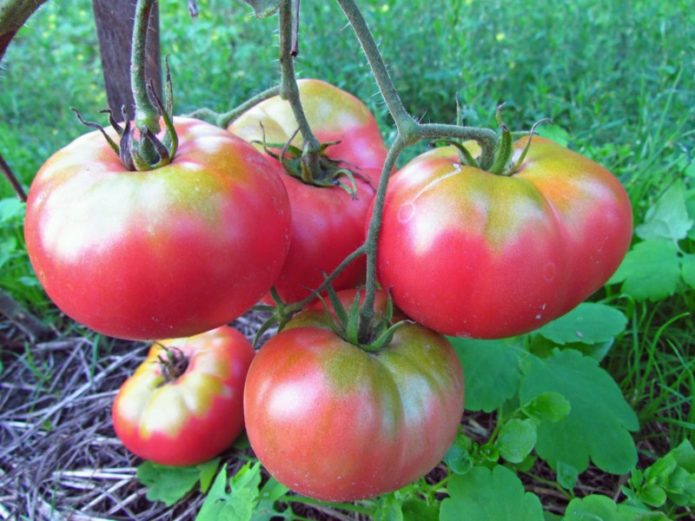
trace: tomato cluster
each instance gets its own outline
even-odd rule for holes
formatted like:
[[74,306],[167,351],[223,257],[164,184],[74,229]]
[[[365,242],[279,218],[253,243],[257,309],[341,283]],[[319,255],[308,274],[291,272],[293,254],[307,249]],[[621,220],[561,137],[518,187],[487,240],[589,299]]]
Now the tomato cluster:
[[[353,288],[364,282],[365,260],[356,261],[333,280],[332,304],[314,303],[295,316],[255,356],[246,339],[225,325],[268,296],[272,286],[286,303],[306,298],[350,253],[363,245],[375,189],[387,152],[374,117],[360,100],[322,81],[304,79],[298,85],[308,121],[323,145],[323,158],[330,167],[349,172],[349,190],[335,181],[299,179],[288,169],[283,152],[304,147],[289,103],[277,97],[259,103],[224,130],[194,119],[175,119],[180,145],[170,165],[139,172],[127,171],[99,133],[85,135],[51,157],[35,177],[27,206],[26,239],[31,261],[48,294],[65,313],[102,334],[131,339],[178,338],[155,343],[146,361],[123,386],[113,406],[114,430],[134,454],[167,465],[197,464],[227,448],[245,424],[253,450],[272,475],[295,491],[324,500],[355,500],[391,491],[424,475],[440,461],[455,436],[463,410],[463,378],[460,364],[443,334],[501,338],[528,331],[568,311],[601,286],[616,268],[629,244],[632,223],[629,201],[619,182],[604,168],[545,139],[527,137],[516,143],[506,175],[494,174],[473,165],[452,146],[421,154],[392,176],[386,195],[376,262],[381,286],[370,327],[383,333],[383,344],[357,341],[340,324],[353,319],[360,299]],[[393,325],[392,303],[412,322]]]

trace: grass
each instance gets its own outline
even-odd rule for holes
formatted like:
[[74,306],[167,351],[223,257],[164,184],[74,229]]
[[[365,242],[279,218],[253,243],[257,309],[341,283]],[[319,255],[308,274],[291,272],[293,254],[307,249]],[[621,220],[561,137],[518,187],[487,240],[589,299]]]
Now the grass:
[[[458,99],[465,124],[493,125],[496,104],[506,101],[505,118],[513,129],[527,128],[545,116],[569,133],[569,146],[604,164],[624,182],[635,208],[635,222],[640,223],[652,201],[679,177],[695,183],[695,14],[690,1],[653,2],[640,0],[554,2],[551,8],[543,1],[421,0],[363,0],[364,10],[405,104],[415,116],[427,121],[455,122]],[[48,2],[20,33],[9,49],[0,69],[0,151],[26,185],[51,153],[84,132],[69,109],[72,105],[93,118],[106,104],[90,1]],[[617,296],[613,302],[630,318],[629,330],[618,340],[604,363],[640,416],[643,457],[649,460],[688,437],[695,444],[695,410],[691,407],[695,383],[695,329],[692,290],[683,289],[670,299],[640,304]],[[278,81],[276,18],[257,20],[241,2],[199,0],[201,16],[191,21],[182,2],[161,2],[162,50],[171,57],[178,111],[184,113],[205,105],[221,112]],[[388,114],[344,17],[332,2],[303,2],[298,70],[301,76],[324,78],[360,96],[376,114],[388,139],[393,137]],[[0,208],[0,285],[30,308],[53,321],[59,320],[34,280],[22,245],[21,210],[6,201]],[[8,185],[0,180],[0,199],[13,195]],[[37,380],[44,379],[42,367],[35,366]]]

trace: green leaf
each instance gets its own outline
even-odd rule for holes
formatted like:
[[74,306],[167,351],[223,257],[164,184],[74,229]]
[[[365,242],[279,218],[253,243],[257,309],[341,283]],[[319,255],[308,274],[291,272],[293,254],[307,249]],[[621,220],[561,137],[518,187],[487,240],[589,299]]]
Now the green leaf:
[[219,458],[215,458],[209,461],[198,465],[200,486],[200,491],[206,494],[214,478],[218,468],[220,462]]
[[643,239],[665,239],[673,241],[684,239],[693,225],[693,220],[689,218],[686,202],[684,185],[681,180],[673,184],[668,189],[647,212],[644,223],[636,227],[636,235]]
[[564,147],[567,147],[569,140],[569,134],[566,130],[561,127],[557,125],[551,124],[543,124],[538,127],[537,130],[538,135],[550,139]]
[[687,254],[682,257],[681,262],[681,272],[683,279],[691,288],[695,288],[695,254]]
[[674,243],[663,240],[648,240],[638,244],[629,252],[616,272],[608,282],[609,284],[623,282],[622,291],[638,300],[648,300],[657,301],[671,295],[675,292],[680,275],[680,269],[677,254],[677,247]]
[[559,461],[565,462],[581,472],[588,468],[589,458],[602,470],[616,474],[628,472],[636,465],[637,457],[634,441],[628,431],[636,431],[639,426],[636,415],[624,399],[617,384],[608,373],[599,367],[596,361],[573,350],[555,350],[552,356],[545,360],[531,355],[522,365],[523,375],[520,391],[521,402],[526,403],[546,392],[555,392],[564,396],[571,406],[569,414],[557,423],[543,422],[538,425],[537,454],[556,469]]
[[496,445],[499,450],[500,456],[512,463],[521,463],[532,451],[537,439],[536,424],[530,420],[513,419],[506,422],[501,429]]
[[230,491],[227,490],[227,476],[226,467],[222,468],[215,479],[196,517],[196,521],[251,521],[257,504],[259,500],[259,487],[261,479],[259,461],[253,464],[249,462],[242,467],[230,480]]
[[15,197],[0,199],[0,224],[15,222],[20,222],[23,220],[25,212],[25,204]]
[[404,521],[437,521],[439,518],[439,505],[438,501],[433,504],[427,504],[419,500],[411,499],[405,501],[402,506]]
[[400,501],[392,495],[390,495],[381,497],[373,517],[373,521],[404,521],[404,516],[402,510]]
[[520,360],[529,354],[524,350],[519,339],[491,340],[478,340],[450,337],[449,340],[453,346],[463,367],[465,387],[465,405],[467,411],[481,411],[490,412],[500,407],[503,403],[517,394],[521,377],[520,368]]
[[278,11],[280,4],[280,0],[242,0],[247,4],[251,6],[254,10],[256,17],[261,18],[268,17],[274,15]]
[[552,391],[548,391],[540,394],[522,406],[522,411],[531,418],[539,422],[544,421],[554,423],[559,421],[568,416],[571,410],[571,406],[568,400],[560,394]]
[[201,473],[197,466],[181,467],[174,467],[158,465],[148,461],[146,461],[137,468],[137,476],[139,481],[148,488],[146,498],[151,501],[160,501],[169,506],[173,505],[191,491],[194,486],[199,480]]
[[252,521],[270,521],[277,518],[278,516],[282,517],[282,511],[277,509],[275,503],[285,496],[288,493],[289,489],[271,477],[261,489],[259,502],[255,509],[252,517]]
[[647,505],[659,508],[664,505],[667,499],[666,492],[660,486],[653,484],[644,487],[639,491],[638,498]]
[[663,513],[657,512],[651,513],[632,506],[617,504],[609,497],[598,495],[590,495],[581,499],[577,498],[573,499],[568,505],[562,521],[645,521],[649,520],[658,521],[668,521],[668,519]]
[[597,303],[583,303],[559,318],[541,327],[536,333],[541,335],[557,344],[562,345],[570,343],[597,344],[608,341],[624,331],[628,320],[622,312],[608,305]]
[[543,521],[544,517],[540,501],[536,495],[526,492],[520,480],[511,470],[501,466],[496,466],[491,469],[483,467],[476,467],[463,476],[452,476],[449,483],[449,489],[450,497],[441,502],[440,521]]
[[556,475],[558,483],[567,490],[573,490],[577,482],[579,471],[572,465],[559,460],[556,465],[557,469]]
[[695,473],[695,450],[689,440],[685,439],[681,444],[670,452],[674,457],[678,465],[690,473]]
[[[695,190],[690,190],[689,194],[686,200],[686,205],[688,212],[690,218],[695,220]],[[689,239],[695,240],[695,225],[690,230],[688,234]],[[689,166],[695,171],[695,162]]]
[[459,433],[455,439],[453,444],[448,450],[443,459],[452,472],[459,474],[464,474],[470,470],[473,466],[473,462],[470,453],[471,440]]

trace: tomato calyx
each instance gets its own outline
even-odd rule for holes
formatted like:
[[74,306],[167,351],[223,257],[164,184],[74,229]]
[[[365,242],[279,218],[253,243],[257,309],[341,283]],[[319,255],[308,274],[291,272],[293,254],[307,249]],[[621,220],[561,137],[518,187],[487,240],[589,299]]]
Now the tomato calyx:
[[332,187],[336,186],[344,190],[355,200],[359,194],[356,179],[364,181],[371,189],[375,191],[370,179],[357,171],[346,167],[347,162],[331,158],[326,155],[326,150],[333,145],[338,145],[340,141],[322,142],[320,146],[318,161],[318,172],[313,172],[309,162],[308,152],[304,151],[298,147],[291,144],[298,133],[299,129],[294,132],[286,143],[268,143],[265,138],[265,129],[261,123],[263,139],[251,141],[252,143],[261,145],[265,153],[279,161],[287,174],[307,184],[319,187]]
[[396,331],[405,324],[413,324],[412,320],[402,320],[394,322],[394,309],[392,297],[387,292],[386,301],[386,308],[384,314],[376,313],[368,323],[364,323],[360,308],[364,295],[357,291],[350,306],[347,310],[333,288],[329,285],[328,292],[329,303],[322,295],[317,295],[321,302],[327,315],[331,318],[329,323],[333,331],[344,340],[368,352],[375,353],[389,345]]
[[189,365],[189,359],[183,352],[181,349],[175,346],[162,346],[163,354],[158,355],[157,359],[164,381],[159,385],[162,386],[175,381],[185,373]]
[[118,136],[118,140],[114,140],[101,124],[85,120],[76,108],[72,109],[78,119],[84,126],[100,131],[110,147],[119,157],[124,167],[130,171],[146,171],[162,167],[170,163],[174,159],[178,146],[178,136],[174,127],[173,118],[173,91],[168,61],[166,67],[166,86],[164,104],[158,97],[151,82],[147,83],[147,94],[164,124],[165,132],[161,139],[148,126],[135,126],[124,106],[122,107],[123,127],[116,119],[111,110],[107,109],[100,112],[108,115],[110,125]]
[[498,120],[500,128],[500,134],[494,156],[494,160],[491,166],[487,168],[469,151],[463,143],[453,140],[445,140],[438,142],[442,144],[454,146],[457,150],[459,154],[461,164],[484,170],[496,175],[507,176],[512,176],[520,171],[523,165],[529,150],[533,136],[536,134],[537,127],[548,121],[547,117],[534,123],[530,131],[521,133],[529,138],[528,139],[520,155],[514,160],[514,153],[513,140],[515,133],[510,130],[508,126],[501,121],[500,110],[501,106],[498,110]]

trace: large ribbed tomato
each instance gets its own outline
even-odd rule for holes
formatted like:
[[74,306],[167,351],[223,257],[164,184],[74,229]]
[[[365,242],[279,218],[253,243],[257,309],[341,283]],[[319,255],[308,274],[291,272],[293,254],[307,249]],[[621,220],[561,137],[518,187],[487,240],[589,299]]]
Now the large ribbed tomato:
[[[146,359],[120,389],[113,404],[112,414],[114,429],[125,446],[140,457],[165,465],[192,465],[208,460],[232,444],[243,428],[243,390],[245,378],[254,353],[249,341],[240,333],[226,325],[194,337],[164,340],[153,345]],[[168,360],[182,365],[170,369],[174,374],[169,378],[160,360]],[[177,368],[182,374],[175,374]]]
[[257,302],[275,282],[288,251],[290,222],[288,198],[275,166],[245,141],[199,120],[176,118],[176,128],[181,142],[174,160],[167,166],[143,172],[127,171],[98,132],[86,134],[53,155],[39,171],[31,187],[26,213],[25,232],[28,254],[39,279],[50,297],[67,315],[101,333],[116,337],[144,339],[186,336],[208,330],[232,320]]
[[[244,405],[247,433],[255,454],[274,477],[293,490],[308,496],[330,501],[358,500],[394,490],[424,475],[439,462],[454,439],[463,411],[463,382],[460,364],[450,344],[440,335],[415,324],[405,325],[398,329],[391,343],[377,353],[369,353],[337,336],[327,324],[327,314],[315,307],[297,315],[284,330],[262,347],[249,370],[244,393]],[[355,292],[339,292],[342,301],[349,305]],[[383,309],[384,297],[379,300]]]
[[[344,166],[356,173],[357,195],[352,197],[338,186],[320,187],[305,183],[289,175],[283,175],[282,179],[288,192],[292,211],[292,226],[290,250],[286,262],[275,286],[281,297],[292,302],[301,299],[322,282],[324,274],[329,273],[350,253],[363,243],[365,235],[364,223],[387,152],[374,116],[362,102],[350,94],[325,82],[317,80],[300,80],[298,84],[302,103],[309,123],[316,136],[322,143],[340,141],[326,149],[326,156],[344,162]],[[249,141],[262,140],[264,128],[266,142],[275,144],[287,142],[298,127],[289,103],[279,97],[274,97],[255,106],[232,123],[230,131]],[[360,259],[342,272],[334,282],[335,289],[354,287],[364,278],[364,260]],[[301,136],[297,135],[292,143],[301,149],[303,142]],[[361,180],[360,176],[369,180],[371,184]]]
[[[570,310],[602,285],[617,268],[629,245],[632,232],[631,206],[623,187],[613,175],[598,164],[546,139],[534,137],[527,156],[518,171],[511,176],[495,175],[479,169],[462,165],[453,147],[431,151],[416,158],[395,174],[388,188],[378,252],[378,273],[383,287],[391,289],[395,304],[409,316],[425,326],[446,334],[484,338],[506,337],[532,330]],[[526,137],[515,144],[514,159],[518,158],[526,142]]]

